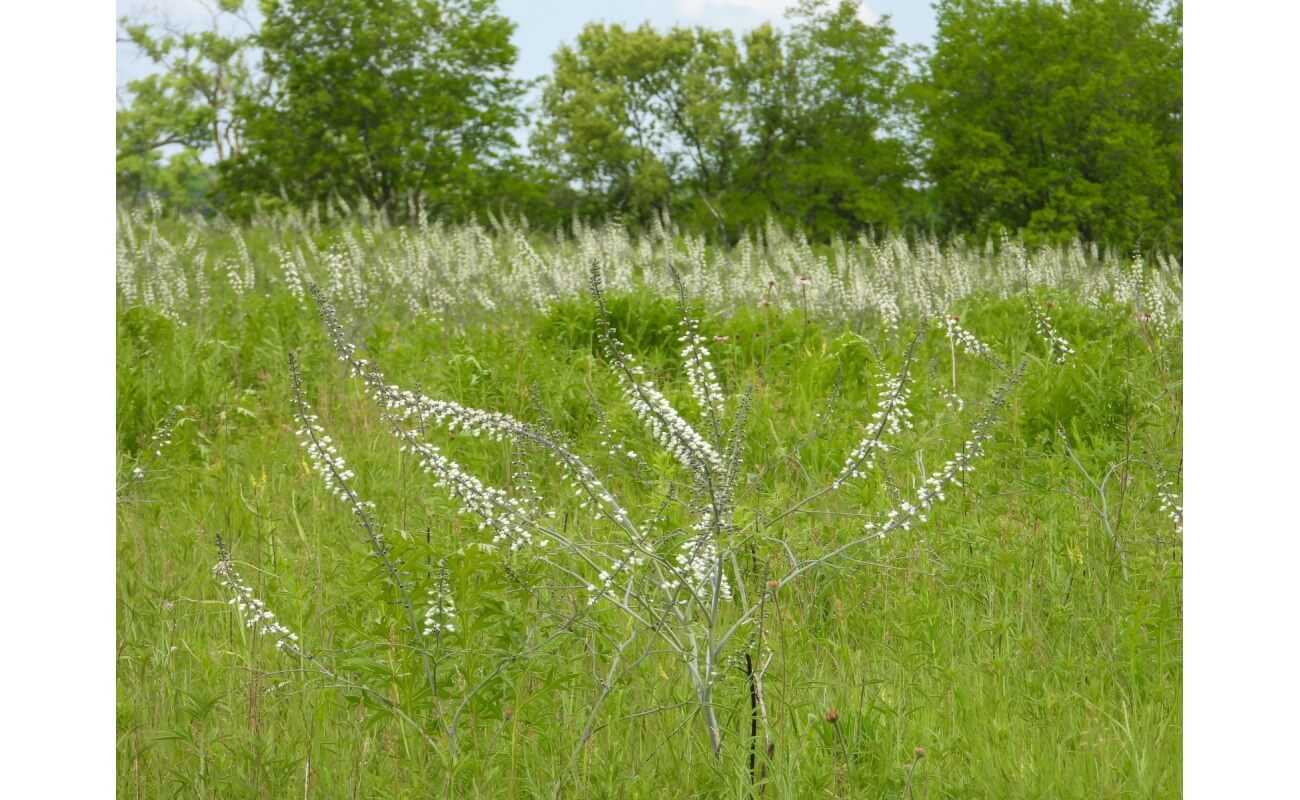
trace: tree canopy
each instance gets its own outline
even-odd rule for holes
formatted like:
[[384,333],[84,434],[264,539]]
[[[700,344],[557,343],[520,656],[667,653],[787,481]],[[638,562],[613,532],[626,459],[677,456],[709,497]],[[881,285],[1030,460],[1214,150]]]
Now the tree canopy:
[[920,126],[933,207],[945,228],[979,233],[1000,225],[1050,237],[1075,235],[1125,246],[1181,247],[1182,183],[1182,36],[1180,4],[1162,14],[1162,5],[1152,0],[1094,0],[1003,2],[992,0],[942,0],[937,4],[938,30],[933,52],[917,82],[921,93]]
[[[129,85],[130,102],[118,113],[118,191],[127,202],[155,192],[177,201],[201,195],[227,213],[240,214],[263,202],[306,204],[339,198],[401,213],[417,197],[425,209],[459,217],[490,209],[525,214],[547,226],[575,216],[647,222],[666,210],[682,225],[732,237],[773,217],[817,238],[904,227],[984,237],[998,228],[1017,229],[1044,241],[1076,236],[1121,247],[1182,248],[1182,3],[1148,0],[937,0],[937,34],[930,48],[900,45],[886,18],[867,24],[859,0],[804,0],[790,12],[789,25],[744,31],[591,24],[556,52],[535,109],[524,109],[525,83],[514,77],[514,26],[490,0],[264,0],[260,25],[247,21],[240,0],[220,0],[210,30],[179,33],[123,20],[120,33],[156,63],[159,72]],[[219,23],[227,17],[247,23],[238,35]],[[515,140],[527,122],[527,149]]]
[[520,84],[509,75],[517,53],[510,39],[514,26],[485,0],[272,0],[264,5],[266,18],[257,37],[263,69],[273,88],[267,99],[247,98],[241,108],[247,149],[222,167],[227,186],[237,194],[283,195],[294,203],[363,198],[381,208],[394,207],[415,193],[443,205],[456,206],[473,194],[483,167],[515,146],[510,132],[519,119]]
[[[198,157],[206,151],[217,164],[242,150],[242,129],[236,105],[261,96],[261,86],[247,56],[255,30],[236,0],[224,0],[211,8],[208,28],[189,32],[122,19],[118,39],[131,43],[160,70],[128,84],[132,103],[116,113],[118,197],[138,200],[148,193],[160,194],[176,205],[188,206],[197,202],[213,187],[212,170]],[[164,157],[168,150],[176,153],[169,158]]]
[[863,24],[856,3],[806,2],[795,10],[796,24],[788,34],[764,25],[737,40],[730,31],[677,28],[661,33],[646,25],[634,30],[597,23],[588,24],[573,46],[564,45],[554,57],[555,69],[546,82],[540,117],[533,141],[536,154],[585,190],[588,201],[642,219],[663,206],[697,225],[755,225],[773,213],[800,223],[812,236],[905,222],[914,171],[897,123],[894,104],[906,78],[905,50],[895,45],[890,27]]

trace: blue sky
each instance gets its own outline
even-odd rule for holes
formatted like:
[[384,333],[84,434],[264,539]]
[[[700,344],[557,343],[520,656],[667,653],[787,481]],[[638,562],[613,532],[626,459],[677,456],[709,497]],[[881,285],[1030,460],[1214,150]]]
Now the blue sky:
[[[533,77],[550,72],[550,56],[561,43],[573,41],[586,22],[599,21],[635,26],[647,20],[657,27],[666,28],[675,24],[746,30],[768,21],[783,26],[785,9],[798,5],[792,0],[567,0],[561,3],[538,2],[534,0],[497,0],[502,12],[518,24],[514,41],[521,50],[516,72],[522,77]],[[909,43],[929,43],[934,31],[934,15],[929,0],[869,0],[865,4],[866,17],[871,21],[888,14],[900,40]]]
[[[561,43],[573,41],[587,22],[600,21],[636,26],[645,20],[662,29],[676,24],[747,30],[767,21],[784,26],[784,10],[797,4],[796,0],[561,0],[497,0],[500,12],[517,23],[514,40],[520,51],[516,67],[517,77],[534,78],[550,72],[550,56]],[[930,0],[866,0],[864,14],[869,21],[888,14],[901,42],[929,43],[935,26]],[[117,0],[117,16],[129,15],[151,20],[165,16],[178,26],[199,26],[208,18],[200,0]],[[129,45],[118,45],[117,87],[121,89],[127,81],[149,73],[151,65],[136,54]]]

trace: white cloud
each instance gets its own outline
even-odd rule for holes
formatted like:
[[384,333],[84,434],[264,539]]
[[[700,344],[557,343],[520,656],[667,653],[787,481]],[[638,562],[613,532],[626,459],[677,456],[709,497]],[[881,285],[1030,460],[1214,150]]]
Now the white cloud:
[[677,0],[678,7],[685,13],[696,16],[710,10],[737,10],[746,11],[762,15],[782,16],[786,8],[797,5],[793,0]]

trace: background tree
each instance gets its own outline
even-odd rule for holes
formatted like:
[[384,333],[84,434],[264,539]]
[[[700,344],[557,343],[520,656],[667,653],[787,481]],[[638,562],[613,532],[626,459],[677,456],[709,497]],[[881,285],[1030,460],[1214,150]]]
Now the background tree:
[[536,155],[586,192],[590,213],[614,210],[644,222],[659,207],[670,207],[675,218],[695,228],[711,228],[720,221],[733,231],[760,224],[772,213],[815,236],[904,222],[917,192],[895,102],[907,79],[906,49],[896,46],[888,24],[864,24],[859,2],[807,0],[794,13],[797,23],[788,35],[765,25],[745,35],[738,47],[731,32],[676,28],[661,34],[646,24],[635,30],[600,24],[589,24],[573,45],[560,48],[543,95],[542,119],[532,141]]
[[921,87],[921,126],[928,150],[926,166],[936,212],[947,229],[981,233],[1002,226],[1056,239],[1075,235],[1123,246],[1181,248],[1182,27],[1180,3],[1169,9],[1152,0],[1073,0],[1069,2],[970,0],[942,0],[937,4],[938,28],[933,54]]
[[257,38],[273,93],[264,101],[245,104],[247,149],[223,166],[223,183],[236,197],[235,207],[251,198],[282,194],[295,204],[325,201],[336,195],[351,202],[364,198],[381,209],[402,210],[411,196],[421,195],[432,210],[459,212],[483,196],[494,180],[493,165],[515,145],[510,131],[519,121],[520,83],[509,75],[518,52],[510,40],[514,24],[497,13],[491,0],[271,0],[264,4],[265,19]]
[[738,142],[734,124],[737,102],[729,77],[737,54],[730,31],[676,28],[661,34],[648,24],[633,30],[595,22],[586,26],[573,46],[565,45],[553,56],[555,67],[544,88],[541,105],[542,118],[531,140],[535,154],[561,176],[586,190],[591,210],[605,209],[644,219],[682,194],[706,197],[726,190]]
[[864,23],[860,2],[845,0],[833,5],[825,0],[806,0],[792,12],[796,23],[785,39],[765,27],[752,32],[745,40],[746,61],[741,70],[741,93],[747,98],[746,157],[741,184],[746,195],[763,200],[757,205],[746,203],[731,211],[748,225],[762,222],[756,216],[774,211],[816,237],[859,230],[868,226],[885,227],[908,221],[916,204],[915,170],[909,159],[899,100],[907,81],[909,49],[896,44],[887,18],[872,26]]
[[219,163],[242,151],[242,122],[236,110],[247,99],[255,101],[262,88],[248,60],[249,46],[256,28],[242,10],[242,0],[221,0],[214,6],[198,0],[210,18],[205,30],[183,31],[168,23],[152,24],[121,18],[118,39],[135,45],[160,71],[127,84],[126,100],[117,113],[117,179],[119,199],[138,199],[151,192],[176,205],[200,204],[215,178],[209,163]]

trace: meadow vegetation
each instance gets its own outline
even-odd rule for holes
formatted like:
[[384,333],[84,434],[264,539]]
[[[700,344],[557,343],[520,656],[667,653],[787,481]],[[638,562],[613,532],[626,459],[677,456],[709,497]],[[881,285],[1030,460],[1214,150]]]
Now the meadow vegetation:
[[1053,797],[1179,797],[1182,771],[1182,266],[1164,254],[1128,255],[1074,242],[1040,249],[1011,236],[982,243],[863,236],[817,243],[770,220],[727,243],[705,241],[658,215],[641,233],[613,223],[533,231],[521,220],[492,219],[488,226],[438,224],[413,205],[401,227],[383,213],[334,203],[257,215],[245,223],[172,215],[154,206],[119,210],[117,245],[117,657],[119,797]]

